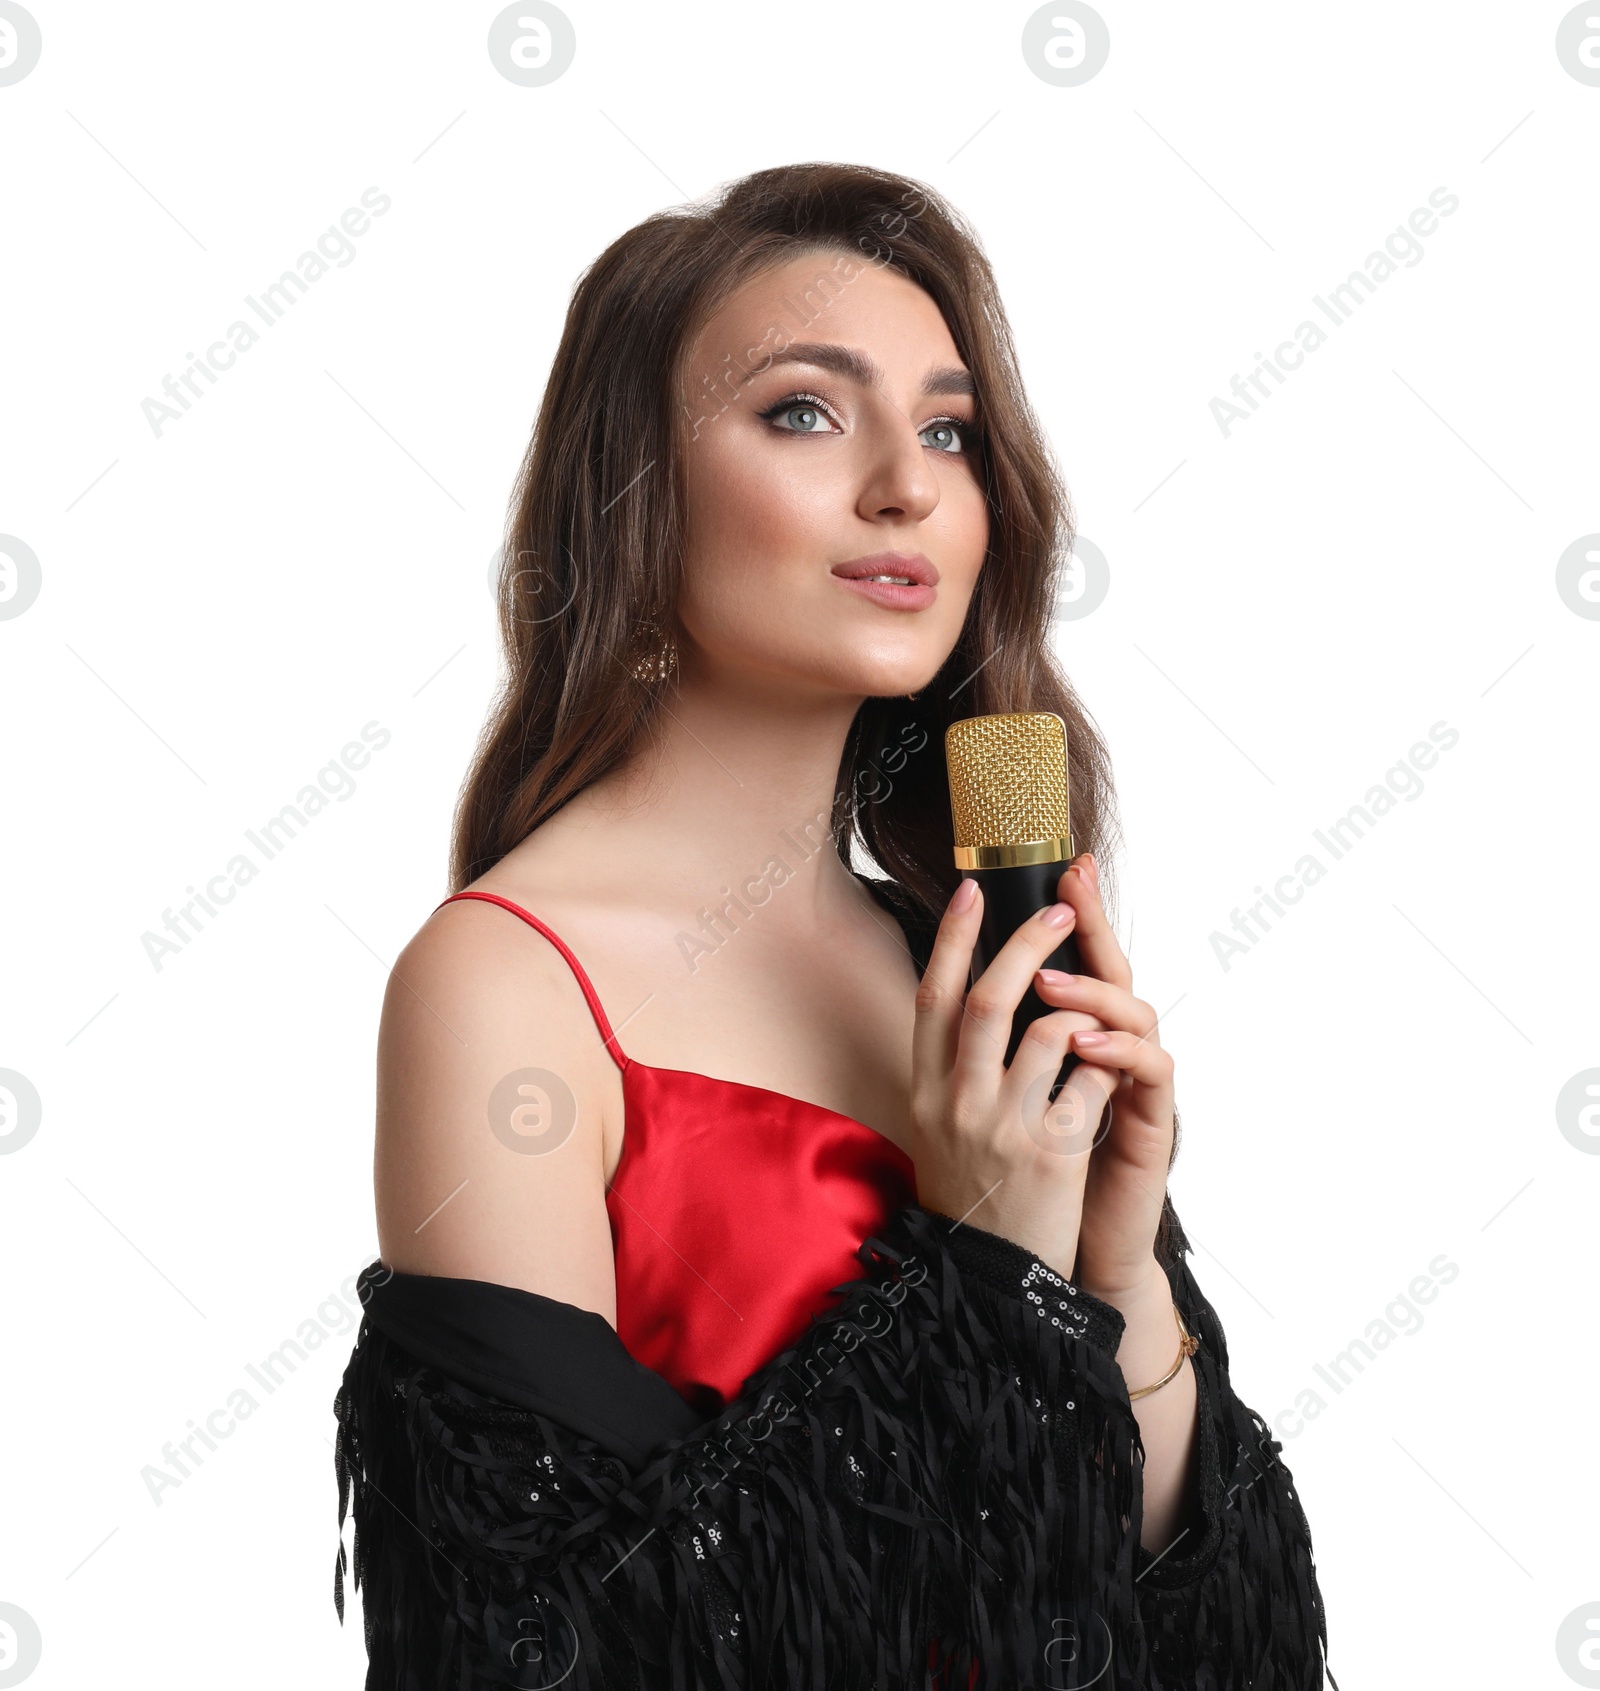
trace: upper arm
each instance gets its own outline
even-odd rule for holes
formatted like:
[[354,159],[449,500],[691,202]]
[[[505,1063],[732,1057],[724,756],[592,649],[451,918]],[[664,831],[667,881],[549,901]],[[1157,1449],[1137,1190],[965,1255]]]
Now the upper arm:
[[573,976],[548,942],[526,924],[490,905],[465,901],[437,910],[401,954],[390,976],[379,1035],[375,1180],[380,1257],[396,1271],[484,1280],[528,1290],[599,1313],[615,1325],[614,1259],[606,1206],[602,1114],[606,1066],[615,1070]]

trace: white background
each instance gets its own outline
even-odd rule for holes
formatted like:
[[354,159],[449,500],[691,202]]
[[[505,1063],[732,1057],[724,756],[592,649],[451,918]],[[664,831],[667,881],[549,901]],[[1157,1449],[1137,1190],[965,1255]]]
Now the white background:
[[[1598,1064],[1593,730],[1600,626],[1557,593],[1557,558],[1600,524],[1595,393],[1597,88],[1563,69],[1547,4],[1104,5],[1110,60],[1082,86],[1053,87],[1022,56],[1027,6],[715,7],[570,0],[577,58],[547,87],[515,86],[489,60],[490,7],[40,4],[38,67],[0,94],[5,220],[1,526],[40,558],[38,600],[0,628],[8,796],[0,1062],[39,1089],[42,1126],[0,1164],[6,1502],[0,1597],[34,1617],[44,1642],[33,1686],[360,1684],[359,1609],[337,1626],[331,1403],[352,1337],[337,1288],[375,1255],[370,1183],[374,1038],[387,965],[444,892],[448,814],[499,670],[487,570],[573,281],[608,240],[647,214],[758,167],[816,157],[878,164],[932,183],[973,221],[996,265],[1030,388],[1111,584],[1099,609],[1060,628],[1063,660],[1112,747],[1125,827],[1120,928],[1176,1060],[1185,1138],[1172,1189],[1232,1345],[1234,1386],[1281,1437],[1309,1517],[1341,1686],[1600,1684],[1557,1660],[1562,1621],[1597,1601],[1592,1228],[1600,1159],[1559,1130],[1560,1089]],[[393,204],[279,324],[158,436],[140,408],[372,186]],[[158,971],[140,941],[374,720],[393,738],[329,808]],[[1225,970],[1211,939],[1443,721],[1460,740],[1283,918]],[[1460,204],[1340,329],[1314,307],[1440,187]],[[1330,340],[1226,436],[1209,403],[1308,318]],[[243,1386],[260,1407],[156,1503],[141,1471]],[[246,1371],[311,1320],[330,1337],[269,1397]],[[1316,1370],[1387,1325],[1395,1337],[1337,1392]],[[1459,1270],[1426,1307],[1396,1301],[1441,1255]]]

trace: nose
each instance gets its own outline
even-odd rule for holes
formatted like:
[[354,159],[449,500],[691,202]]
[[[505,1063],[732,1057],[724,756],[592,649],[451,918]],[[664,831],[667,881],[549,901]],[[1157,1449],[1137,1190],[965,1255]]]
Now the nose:
[[888,414],[876,428],[862,432],[866,455],[857,512],[869,521],[922,521],[938,506],[940,492],[938,478],[912,421],[901,411],[887,406]]

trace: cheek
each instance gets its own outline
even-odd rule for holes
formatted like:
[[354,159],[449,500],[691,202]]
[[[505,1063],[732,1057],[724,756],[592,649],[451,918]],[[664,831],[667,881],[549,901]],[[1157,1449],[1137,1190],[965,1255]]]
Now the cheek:
[[980,484],[970,472],[953,467],[943,478],[939,505],[929,523],[940,531],[943,542],[941,568],[964,572],[969,581],[976,578],[987,548],[989,532],[989,517],[985,495]]
[[714,566],[730,556],[737,561],[747,561],[754,550],[769,558],[781,557],[802,545],[808,533],[814,540],[821,499],[802,476],[781,473],[755,453],[709,452],[702,463],[692,466],[688,486],[688,538],[692,555]]
[[701,455],[688,463],[685,484],[685,570],[678,610],[686,630],[702,645],[715,650],[731,643],[741,647],[761,644],[760,634],[771,632],[773,603],[786,560],[802,561],[808,536],[815,537],[816,520],[802,489],[719,442],[706,441],[690,448]]
[[686,481],[686,566],[679,611],[686,627],[705,643],[720,644],[717,634],[760,645],[784,626],[782,617],[774,621],[774,606],[803,600],[811,584],[807,577],[826,566],[826,536],[838,525],[825,491],[808,478],[759,454],[735,450],[731,430],[724,443],[708,443],[704,458],[689,465]]

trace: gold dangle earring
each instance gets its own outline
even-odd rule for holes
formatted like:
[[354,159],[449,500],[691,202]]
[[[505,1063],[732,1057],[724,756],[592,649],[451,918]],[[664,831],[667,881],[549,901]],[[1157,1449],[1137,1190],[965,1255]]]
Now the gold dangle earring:
[[636,661],[632,670],[634,678],[645,683],[668,679],[677,672],[679,659],[676,643],[670,634],[663,633],[656,622],[651,620],[642,625],[636,645],[643,644],[647,650]]

